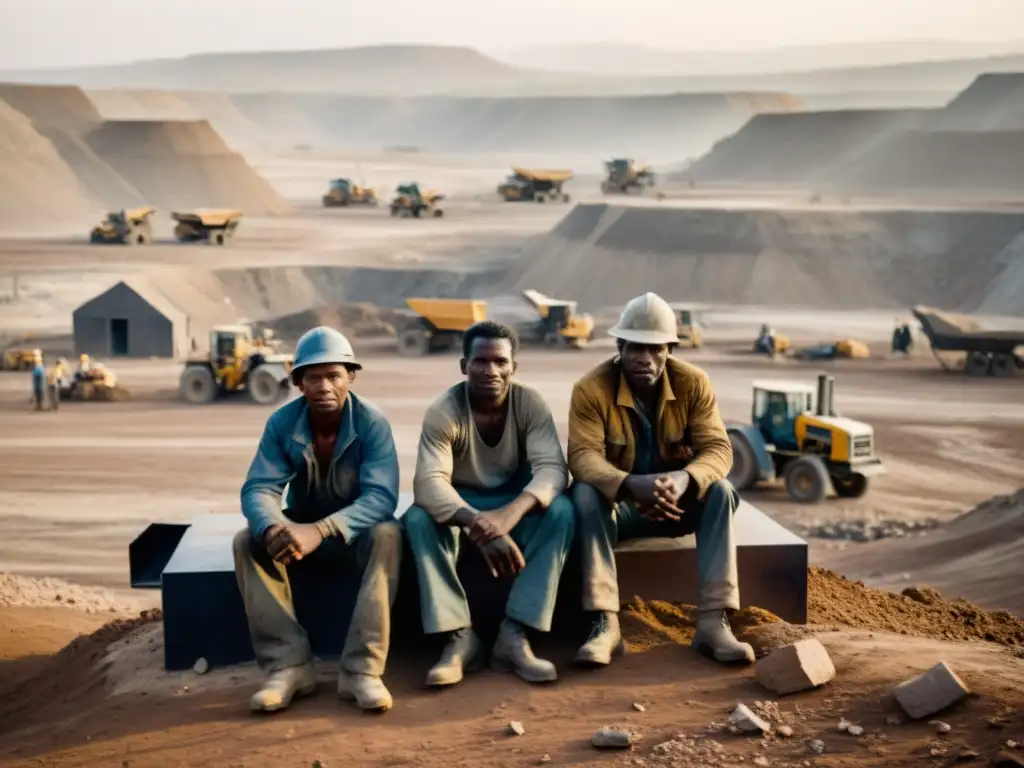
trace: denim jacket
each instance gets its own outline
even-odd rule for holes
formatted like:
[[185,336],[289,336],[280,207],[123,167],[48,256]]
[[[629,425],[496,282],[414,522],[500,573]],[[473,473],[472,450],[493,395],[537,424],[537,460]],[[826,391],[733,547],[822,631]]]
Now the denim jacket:
[[[278,408],[269,419],[241,490],[241,507],[253,536],[259,539],[270,525],[290,522],[315,523],[324,536],[341,536],[348,543],[376,523],[393,518],[397,506],[399,473],[397,453],[390,425],[383,413],[370,403],[350,392],[344,407],[332,461],[321,488],[312,432],[309,422],[309,405],[300,397]],[[333,507],[325,512],[322,508],[326,499]],[[287,485],[287,494],[283,510],[281,501]]]

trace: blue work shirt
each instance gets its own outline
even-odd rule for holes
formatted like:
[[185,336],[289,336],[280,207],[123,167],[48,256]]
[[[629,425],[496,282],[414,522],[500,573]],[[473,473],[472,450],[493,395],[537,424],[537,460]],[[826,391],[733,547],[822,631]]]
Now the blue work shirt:
[[32,374],[33,388],[38,391],[44,389],[46,384],[46,371],[45,367],[42,363],[38,363],[33,368]]
[[269,418],[241,491],[241,506],[253,537],[259,540],[270,525],[292,522],[315,523],[324,536],[340,536],[350,543],[363,531],[382,521],[393,519],[397,504],[399,484],[398,458],[390,424],[382,412],[369,402],[350,392],[345,404],[331,463],[321,483],[309,417],[309,405],[300,397],[278,408]]

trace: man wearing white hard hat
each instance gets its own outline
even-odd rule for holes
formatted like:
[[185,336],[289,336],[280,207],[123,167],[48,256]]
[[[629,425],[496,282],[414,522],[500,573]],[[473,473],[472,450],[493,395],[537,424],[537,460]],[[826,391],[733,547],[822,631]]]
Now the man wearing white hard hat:
[[569,415],[568,464],[574,480],[573,494],[583,571],[583,609],[596,614],[590,637],[577,653],[577,662],[604,665],[624,650],[617,616],[620,607],[614,551],[617,541],[658,536],[677,537],[696,533],[699,598],[697,628],[692,646],[721,662],[753,662],[752,646],[733,637],[727,613],[740,607],[732,517],[740,499],[726,478],[733,462],[731,447],[707,373],[670,355],[678,340],[675,315],[668,303],[652,292],[629,301],[610,334],[618,340],[618,354],[584,376],[573,388]]
[[[235,565],[257,661],[269,678],[249,701],[253,710],[272,711],[288,707],[294,696],[314,692],[316,684],[308,635],[296,617],[293,595],[313,582],[353,567],[362,572],[360,587],[341,658],[337,694],[367,710],[387,711],[393,700],[382,680],[390,642],[390,614],[397,590],[402,546],[401,528],[394,519],[399,487],[398,458],[390,424],[380,410],[348,389],[360,366],[347,339],[336,330],[321,326],[304,333],[297,343],[291,379],[303,395],[277,409],[268,421],[241,491],[241,505],[249,525],[234,540]],[[340,605],[323,605],[323,611],[340,610]]]

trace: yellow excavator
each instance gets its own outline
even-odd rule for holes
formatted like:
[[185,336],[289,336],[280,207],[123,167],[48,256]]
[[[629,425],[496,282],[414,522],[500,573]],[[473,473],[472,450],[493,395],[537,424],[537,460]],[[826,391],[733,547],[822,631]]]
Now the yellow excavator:
[[443,217],[444,213],[441,202],[446,196],[433,190],[422,191],[417,183],[399,185],[396,189],[396,193],[390,204],[390,212],[392,216],[403,218],[413,217],[418,218],[430,217],[437,218]]
[[188,359],[178,385],[182,396],[188,403],[205,404],[225,396],[246,392],[252,401],[264,405],[275,404],[288,393],[291,385],[290,377],[295,356],[278,352],[272,341],[273,333],[267,329],[260,335],[255,335],[251,327],[244,325],[220,325],[210,330],[210,346],[208,355]]
[[322,203],[324,207],[346,207],[350,205],[367,205],[374,206],[378,205],[378,199],[373,189],[355,184],[346,178],[338,178],[330,181],[328,190],[322,197]]
[[570,202],[570,196],[562,190],[563,185],[574,177],[573,171],[565,169],[556,170],[528,169],[513,166],[512,173],[497,188],[498,193],[505,202],[518,202],[522,201],[542,203],[551,202]]
[[200,242],[209,244],[224,245],[233,237],[243,215],[240,210],[227,209],[223,210],[205,210],[184,213],[172,212],[171,217],[178,222],[174,230],[174,235],[179,242],[190,243]]
[[107,214],[106,220],[95,226],[92,230],[90,236],[90,242],[96,244],[131,244],[138,245],[152,243],[153,239],[153,232],[150,218],[156,209],[150,206],[140,207],[111,212]]

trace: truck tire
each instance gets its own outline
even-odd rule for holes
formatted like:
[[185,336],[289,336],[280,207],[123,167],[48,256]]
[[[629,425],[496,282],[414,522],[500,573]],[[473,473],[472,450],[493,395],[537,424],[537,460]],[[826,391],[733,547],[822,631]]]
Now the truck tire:
[[398,349],[400,356],[419,357],[428,355],[430,351],[430,337],[427,332],[419,329],[409,329],[402,332],[398,338]]
[[989,374],[991,361],[988,355],[981,352],[973,351],[968,353],[964,368],[965,374],[971,376],[985,376]]
[[830,482],[830,478],[826,467],[822,459],[816,456],[803,456],[790,462],[786,468],[784,476],[787,493],[796,501],[803,504],[818,504],[826,498]]
[[1015,375],[1017,365],[1014,355],[1009,353],[1000,353],[993,355],[991,363],[991,375],[999,377],[1011,376]]
[[203,366],[188,366],[181,376],[179,389],[183,399],[192,404],[208,404],[215,399],[217,391],[216,380],[210,368]]
[[758,463],[754,450],[746,436],[739,432],[729,431],[729,437],[733,454],[733,464],[727,478],[737,491],[742,491],[754,486],[760,474]]
[[833,486],[838,496],[844,498],[860,498],[865,494],[868,488],[868,478],[861,474],[855,473],[850,475],[836,476],[832,478]]
[[260,405],[272,405],[278,402],[283,395],[286,388],[271,371],[262,368],[258,368],[249,375],[247,383],[247,389],[251,400]]

